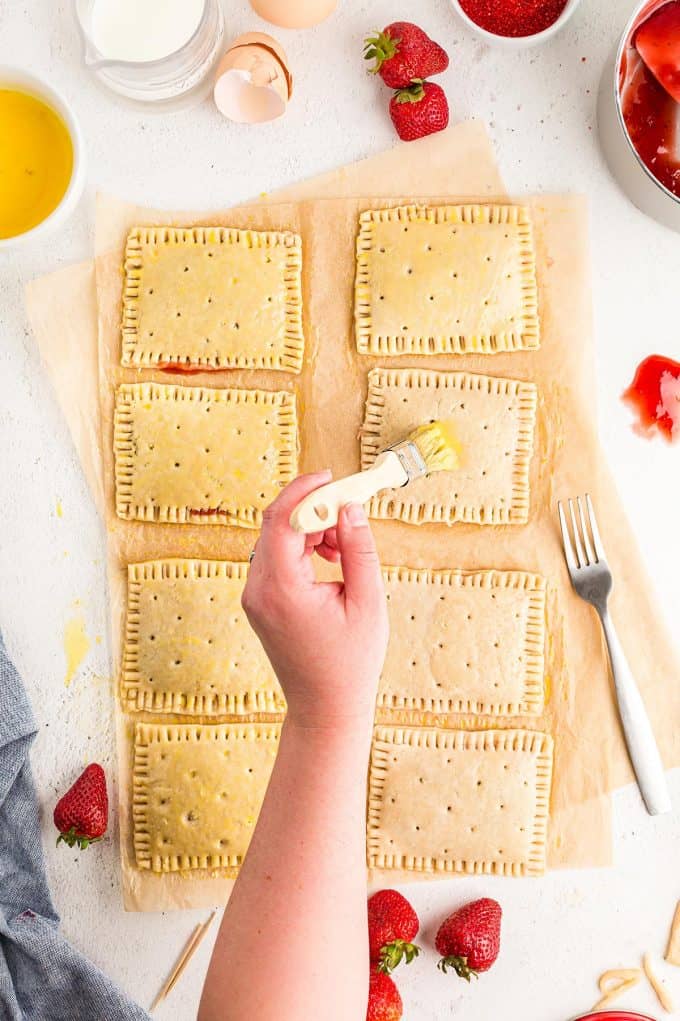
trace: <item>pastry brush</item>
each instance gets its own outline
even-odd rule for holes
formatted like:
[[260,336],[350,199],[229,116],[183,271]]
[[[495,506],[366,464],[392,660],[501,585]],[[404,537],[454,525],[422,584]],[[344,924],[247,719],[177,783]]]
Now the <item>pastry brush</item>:
[[383,489],[401,487],[413,480],[437,471],[454,471],[460,464],[460,447],[450,422],[434,421],[417,428],[405,439],[393,445],[378,455],[373,465],[368,469],[320,487],[303,499],[291,513],[290,524],[295,530],[306,534],[323,531],[337,524],[340,508],[351,502],[364,503]]

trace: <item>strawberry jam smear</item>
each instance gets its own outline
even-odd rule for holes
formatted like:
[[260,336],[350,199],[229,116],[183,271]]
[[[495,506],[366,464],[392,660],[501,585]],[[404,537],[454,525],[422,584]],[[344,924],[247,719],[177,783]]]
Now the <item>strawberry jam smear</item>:
[[680,197],[680,159],[678,129],[680,118],[680,0],[668,0],[634,26],[619,69],[619,84],[623,117],[630,140],[643,163],[657,180],[672,193]]
[[156,366],[160,370],[171,374],[190,375],[196,374],[208,371],[216,367],[208,366],[201,366],[188,364],[161,362]]
[[461,6],[469,18],[481,28],[495,35],[507,37],[524,37],[536,34],[550,27],[559,17],[566,6],[567,0],[460,0]]
[[623,398],[634,410],[638,416],[637,431],[649,438],[657,432],[669,441],[677,440],[680,435],[680,363],[664,356],[652,355],[641,362],[637,369],[632,383],[623,394]]

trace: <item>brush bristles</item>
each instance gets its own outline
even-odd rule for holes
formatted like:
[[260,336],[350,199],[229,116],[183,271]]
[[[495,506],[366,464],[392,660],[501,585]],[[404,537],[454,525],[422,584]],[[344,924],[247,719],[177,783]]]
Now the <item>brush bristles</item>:
[[436,421],[425,425],[420,426],[409,435],[408,440],[415,444],[427,466],[427,473],[439,471],[455,471],[460,465],[460,444],[450,423],[442,421]]

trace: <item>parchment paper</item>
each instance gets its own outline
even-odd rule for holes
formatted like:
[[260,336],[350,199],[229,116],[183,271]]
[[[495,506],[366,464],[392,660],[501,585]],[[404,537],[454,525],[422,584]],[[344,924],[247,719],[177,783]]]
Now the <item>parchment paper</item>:
[[[538,379],[543,396],[539,416],[539,452],[533,463],[534,513],[528,529],[415,528],[395,523],[376,523],[384,561],[437,566],[516,566],[545,571],[550,580],[550,626],[553,637],[548,653],[551,696],[547,722],[557,735],[558,753],[550,851],[550,864],[605,864],[611,859],[608,803],[599,794],[626,777],[625,762],[606,679],[600,635],[587,608],[570,596],[549,508],[555,478],[566,493],[580,491],[598,474],[600,457],[594,435],[594,426],[585,215],[581,201],[548,199],[534,203],[541,275],[543,350],[539,355],[427,359],[427,366],[468,369]],[[313,291],[305,280],[309,366],[300,382],[303,407],[324,427],[303,431],[302,469],[330,463],[338,473],[358,466],[356,431],[362,419],[366,371],[374,361],[356,356],[352,343],[351,294],[353,241],[357,209],[384,202],[372,196],[402,193],[413,200],[415,179],[428,196],[459,197],[477,193],[486,198],[501,193],[500,180],[489,168],[488,142],[480,128],[467,125],[425,141],[443,155],[438,161],[403,147],[376,158],[377,176],[371,160],[340,172],[338,188],[343,194],[368,196],[356,203],[320,202],[295,209],[296,220],[276,221],[275,216],[293,217],[293,209],[258,210],[233,211],[226,216],[186,217],[167,213],[158,218],[118,203],[102,205],[100,253],[113,242],[118,250],[98,261],[109,293],[101,305],[105,330],[117,335],[121,242],[132,222],[246,222],[261,226],[300,226],[315,277]],[[29,293],[29,311],[44,356],[49,363],[94,492],[101,491],[92,440],[96,415],[81,397],[85,338],[93,339],[91,267],[82,265],[32,284]],[[122,832],[127,906],[139,909],[191,905],[223,900],[227,891],[221,883],[144,875],[129,867],[128,833]],[[212,527],[175,526],[182,536],[168,536],[143,552],[142,557],[181,553],[187,541],[191,555],[202,555],[203,543],[211,543],[209,555],[242,556],[252,547],[253,533]],[[655,663],[659,663],[659,641],[671,669],[662,674],[669,681],[679,676],[670,645],[660,633],[644,599],[623,609],[655,646]],[[132,551],[113,529],[112,602],[115,635],[120,633],[122,577],[120,556]],[[73,316],[64,298],[62,315],[55,317],[55,294],[65,295],[67,283],[83,316]],[[248,384],[280,388],[285,379],[279,374],[250,373]],[[676,743],[663,740],[670,762],[678,762]],[[661,696],[651,676],[638,673],[641,683]],[[197,376],[190,383],[216,385],[215,377]],[[79,364],[78,380],[67,372],[60,369]],[[570,648],[569,671],[564,666],[563,648]],[[344,372],[342,394],[338,394],[338,370]],[[655,697],[654,704],[663,716],[663,697]],[[122,807],[120,828],[124,831],[128,814]],[[577,452],[581,471],[568,464]],[[614,532],[605,530],[610,555]],[[230,373],[228,386],[244,382]],[[335,407],[342,408],[336,424],[332,424]],[[124,753],[121,760],[124,773],[130,758]],[[88,288],[89,300],[84,303],[81,288]],[[515,542],[521,530],[527,534],[521,544]],[[450,171],[458,163],[459,178]]]

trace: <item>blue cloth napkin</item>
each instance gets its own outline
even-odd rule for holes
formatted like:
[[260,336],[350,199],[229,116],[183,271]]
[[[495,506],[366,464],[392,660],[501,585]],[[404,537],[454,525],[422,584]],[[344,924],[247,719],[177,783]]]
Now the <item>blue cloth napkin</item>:
[[0,632],[0,1017],[5,1021],[142,1021],[150,1016],[125,996],[109,979],[67,942],[59,932],[59,918],[52,903],[44,867],[36,793],[29,761],[29,750],[36,733],[32,711],[21,678],[9,659]]

